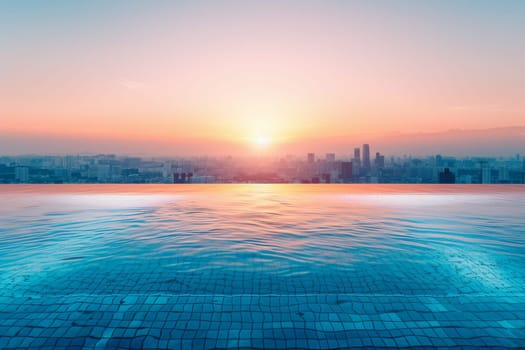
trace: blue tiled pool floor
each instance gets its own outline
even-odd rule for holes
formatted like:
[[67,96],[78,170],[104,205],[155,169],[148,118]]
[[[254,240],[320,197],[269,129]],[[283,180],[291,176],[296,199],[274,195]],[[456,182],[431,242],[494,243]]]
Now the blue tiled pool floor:
[[407,348],[454,347],[487,348],[506,347],[525,348],[524,327],[525,295],[490,295],[410,296],[339,294],[315,295],[223,295],[116,294],[112,295],[75,295],[50,297],[32,296],[0,298],[2,313],[0,349],[40,348],[45,349],[142,349],[214,349],[265,348],[317,349],[387,347]]
[[252,187],[202,186],[150,188],[88,187],[56,187],[51,193],[36,186],[23,189],[7,187],[2,199],[12,205],[0,208],[0,349],[410,349],[525,349],[525,187],[453,187],[409,188],[400,186],[380,187],[302,187],[256,186]]

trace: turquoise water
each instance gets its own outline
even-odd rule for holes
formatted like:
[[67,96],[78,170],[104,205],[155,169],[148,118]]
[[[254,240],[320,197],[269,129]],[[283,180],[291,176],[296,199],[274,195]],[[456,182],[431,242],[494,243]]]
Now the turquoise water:
[[0,188],[0,349],[126,349],[130,348],[191,349],[285,348],[306,349],[387,348],[525,348],[525,186],[300,185],[19,185]]

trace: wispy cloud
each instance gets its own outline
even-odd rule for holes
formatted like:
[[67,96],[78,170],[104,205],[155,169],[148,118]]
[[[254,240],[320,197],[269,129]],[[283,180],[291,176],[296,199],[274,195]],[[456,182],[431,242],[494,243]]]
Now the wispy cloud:
[[484,111],[499,112],[503,112],[509,110],[504,105],[498,104],[466,104],[464,105],[456,105],[450,106],[450,109],[458,111]]
[[121,79],[123,80],[119,80],[118,84],[129,90],[136,90],[145,88],[146,86],[145,84],[139,81],[127,79]]

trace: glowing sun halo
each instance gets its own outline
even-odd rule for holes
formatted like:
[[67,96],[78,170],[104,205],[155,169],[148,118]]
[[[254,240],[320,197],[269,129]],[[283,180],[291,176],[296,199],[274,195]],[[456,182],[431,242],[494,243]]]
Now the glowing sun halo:
[[269,143],[269,138],[265,136],[257,136],[254,141],[255,141],[255,144],[259,147],[266,147]]

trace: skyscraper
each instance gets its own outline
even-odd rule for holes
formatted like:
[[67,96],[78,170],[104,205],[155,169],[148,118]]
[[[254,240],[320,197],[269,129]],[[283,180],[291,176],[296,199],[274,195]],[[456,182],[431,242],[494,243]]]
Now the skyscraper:
[[355,148],[354,149],[354,156],[352,159],[352,168],[353,176],[354,174],[357,178],[360,174],[361,170],[361,154],[360,149],[361,148],[357,147]]
[[367,174],[370,170],[371,165],[370,162],[370,148],[369,144],[363,144],[363,160],[362,164],[364,173]]
[[360,162],[361,158],[360,157],[360,148],[356,147],[355,149],[354,147],[354,160],[358,162]]

